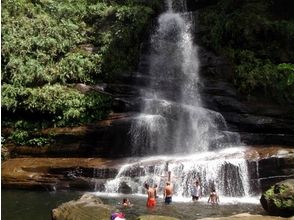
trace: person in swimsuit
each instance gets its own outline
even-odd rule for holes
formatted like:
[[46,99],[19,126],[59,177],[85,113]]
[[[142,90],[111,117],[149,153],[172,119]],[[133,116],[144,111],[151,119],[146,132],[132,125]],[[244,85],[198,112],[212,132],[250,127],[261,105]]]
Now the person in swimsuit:
[[147,203],[146,206],[150,208],[155,207],[156,203],[155,195],[154,191],[155,190],[151,187],[146,183],[145,182],[145,187],[147,190],[147,196],[148,194]]
[[219,202],[219,197],[216,192],[214,188],[210,194],[208,201],[208,204],[210,202],[212,204],[218,204]]
[[192,201],[198,201],[201,196],[201,188],[198,180],[194,183],[196,184],[192,186],[191,193],[192,197]]
[[170,183],[171,182],[166,182],[166,185],[164,189],[164,194],[165,204],[170,204],[172,201],[173,189]]
[[130,202],[128,198],[124,198],[122,203],[123,207],[129,207],[133,206]]

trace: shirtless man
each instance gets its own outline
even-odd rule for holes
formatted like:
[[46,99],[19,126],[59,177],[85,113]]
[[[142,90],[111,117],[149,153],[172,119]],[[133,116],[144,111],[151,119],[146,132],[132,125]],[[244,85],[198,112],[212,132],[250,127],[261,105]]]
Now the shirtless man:
[[155,207],[156,203],[155,194],[154,189],[151,187],[146,183],[145,182],[145,187],[147,190],[147,196],[148,194],[147,203],[147,207],[152,208],[150,207]]
[[164,189],[164,194],[165,204],[170,204],[172,201],[173,188],[172,187],[170,183],[171,182],[166,182],[166,185]]
[[218,204],[219,202],[219,197],[216,192],[214,188],[210,194],[208,201],[208,204],[210,202],[212,204]]

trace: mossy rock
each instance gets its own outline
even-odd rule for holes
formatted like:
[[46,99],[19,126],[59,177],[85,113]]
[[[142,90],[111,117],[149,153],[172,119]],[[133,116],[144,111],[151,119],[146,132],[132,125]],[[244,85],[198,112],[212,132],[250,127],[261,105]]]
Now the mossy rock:
[[84,194],[81,198],[75,201],[70,201],[66,203],[64,203],[57,208],[52,210],[52,219],[55,220],[72,220],[76,219],[83,220],[92,220],[96,219],[103,220],[109,220],[112,212],[115,211],[115,208],[111,206],[103,204],[103,202],[99,198],[92,194]]
[[283,181],[276,184],[262,194],[260,201],[263,207],[269,214],[273,215],[286,217],[293,216],[294,214],[294,179],[290,179]]
[[180,219],[168,216],[151,215],[142,215],[144,216],[140,216],[139,215],[138,220],[178,220]]

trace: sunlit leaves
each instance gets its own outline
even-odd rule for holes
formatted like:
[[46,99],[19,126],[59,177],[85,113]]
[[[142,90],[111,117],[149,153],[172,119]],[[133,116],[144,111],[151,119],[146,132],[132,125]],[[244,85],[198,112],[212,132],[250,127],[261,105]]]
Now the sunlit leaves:
[[[16,111],[18,109],[50,115],[53,117],[54,121],[60,125],[64,125],[70,123],[74,124],[73,119],[77,120],[75,123],[89,120],[94,118],[99,119],[103,117],[109,107],[110,102],[110,98],[92,92],[83,94],[72,88],[56,84],[54,85],[48,85],[41,87],[35,88],[15,87],[5,83],[2,87],[2,108],[12,111]],[[95,113],[93,116],[93,110]]]
[[41,115],[58,126],[69,124],[76,124],[104,117],[109,110],[110,98],[94,93],[83,94],[71,88],[70,84],[81,83],[94,84],[107,78],[113,80],[115,74],[134,68],[140,42],[139,38],[152,12],[150,8],[134,1],[126,1],[82,0],[78,1],[66,0],[7,0],[2,3],[2,49],[2,108],[7,112],[21,112]]

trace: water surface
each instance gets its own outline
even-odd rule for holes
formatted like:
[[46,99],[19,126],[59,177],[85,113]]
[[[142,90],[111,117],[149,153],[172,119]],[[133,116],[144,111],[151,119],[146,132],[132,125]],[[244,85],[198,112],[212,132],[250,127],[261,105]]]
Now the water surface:
[[[165,205],[162,198],[158,199],[157,207],[153,209],[149,209],[145,207],[146,200],[146,196],[132,195],[127,196],[133,204],[133,207],[127,208],[122,208],[120,204],[123,198],[123,195],[113,194],[103,194],[103,193],[98,196],[103,200],[104,203],[114,206],[114,211],[121,211],[125,213],[127,220],[135,220],[139,215],[148,214],[171,216],[186,220],[199,219],[206,217],[219,217],[232,215],[246,212],[253,214],[265,214],[260,204],[255,201],[243,199],[239,200],[233,199],[221,199],[220,205],[213,206],[207,203],[207,198],[202,198],[201,202],[191,202],[188,198],[184,201],[179,200],[174,202],[170,205]],[[11,190],[2,190],[1,203],[1,210],[2,219],[9,220],[51,220],[51,210],[55,208],[63,203],[80,198],[85,192],[76,192],[72,191],[60,192],[45,192],[33,191]]]

